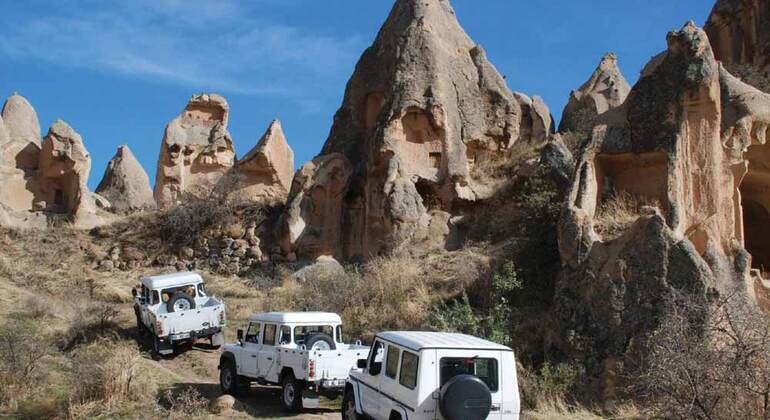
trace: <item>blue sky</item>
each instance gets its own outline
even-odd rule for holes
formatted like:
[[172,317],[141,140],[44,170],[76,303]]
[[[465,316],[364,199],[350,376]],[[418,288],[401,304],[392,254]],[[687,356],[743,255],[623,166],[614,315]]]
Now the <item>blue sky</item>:
[[[15,90],[27,97],[37,110],[43,133],[59,117],[80,132],[93,158],[90,188],[97,186],[106,165],[120,144],[129,144],[153,180],[164,126],[183,109],[190,95],[201,92],[218,92],[227,98],[231,108],[230,129],[239,157],[250,150],[273,118],[280,118],[299,165],[315,156],[325,140],[348,79],[361,53],[373,40],[393,4],[387,0],[0,0],[0,96],[4,98]],[[513,90],[543,97],[558,120],[570,90],[585,82],[604,52],[616,51],[623,74],[633,84],[646,61],[665,48],[666,32],[680,27],[689,19],[702,26],[714,2],[708,0],[456,0],[452,1],[462,25],[475,42],[481,44]]]

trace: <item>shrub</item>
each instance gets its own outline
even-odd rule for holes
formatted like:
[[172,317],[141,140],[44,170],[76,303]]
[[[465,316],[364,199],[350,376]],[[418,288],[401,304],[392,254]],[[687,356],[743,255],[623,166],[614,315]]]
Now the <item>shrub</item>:
[[139,371],[141,357],[137,348],[132,344],[102,340],[79,347],[72,353],[70,363],[67,371],[71,387],[68,412],[71,417],[88,417],[107,414],[128,403],[150,401],[155,391],[154,383],[148,382],[148,375],[141,375]]
[[18,401],[24,399],[31,383],[36,382],[43,373],[41,364],[44,358],[54,352],[51,340],[42,333],[43,325],[41,321],[19,318],[13,318],[0,325],[0,406],[15,406]]
[[174,247],[180,247],[192,245],[194,241],[209,229],[232,218],[233,212],[228,204],[211,199],[191,199],[183,204],[178,205],[161,215],[160,220],[159,233],[162,240]]
[[716,419],[770,418],[770,320],[738,292],[711,304],[703,302],[686,295],[676,294],[666,301],[667,313],[658,330],[650,337],[648,355],[645,359],[639,376],[630,378],[636,385],[630,388],[650,404],[652,414],[672,418]]
[[160,414],[164,417],[172,419],[186,418],[194,418],[204,416],[207,412],[209,401],[195,388],[191,386],[185,386],[178,390],[166,389],[159,400],[159,408]]
[[660,207],[660,203],[656,200],[632,195],[624,191],[616,191],[603,201],[597,210],[594,220],[594,230],[606,240],[614,239],[620,236],[639,218],[641,209],[644,206]]

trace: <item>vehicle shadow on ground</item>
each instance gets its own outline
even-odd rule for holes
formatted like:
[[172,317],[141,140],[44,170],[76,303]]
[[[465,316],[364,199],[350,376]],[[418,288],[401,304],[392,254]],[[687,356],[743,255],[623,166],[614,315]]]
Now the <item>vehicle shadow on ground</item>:
[[[243,413],[256,418],[305,418],[326,415],[339,412],[339,410],[333,407],[335,401],[322,400],[322,407],[315,409],[305,409],[298,413],[290,413],[284,410],[281,400],[281,391],[280,387],[253,386],[249,389],[240,391],[232,411]],[[172,392],[181,392],[187,389],[192,388],[211,401],[222,395],[219,385],[212,383],[178,383],[173,385]]]
[[136,340],[141,352],[148,354],[152,360],[173,360],[177,357],[188,351],[199,351],[203,353],[217,353],[218,349],[205,340],[201,340],[194,343],[186,344],[175,347],[173,354],[163,355],[154,354],[152,342],[153,336],[148,333],[141,333],[138,328],[134,327],[129,329],[123,334],[125,338]]

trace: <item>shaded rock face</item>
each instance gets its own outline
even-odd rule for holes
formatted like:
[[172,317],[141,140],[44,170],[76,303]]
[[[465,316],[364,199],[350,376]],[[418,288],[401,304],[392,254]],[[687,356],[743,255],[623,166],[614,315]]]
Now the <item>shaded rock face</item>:
[[770,69],[770,3],[766,0],[718,0],[714,7],[705,28],[717,59],[730,69],[737,65],[748,65],[766,74]]
[[41,131],[37,115],[34,109],[24,97],[15,93],[6,100],[2,110],[2,117],[4,129],[0,128],[0,153],[3,159],[10,165],[21,169],[32,170],[37,168],[39,158]]
[[[605,360],[629,357],[655,327],[663,308],[662,299],[676,289],[705,299],[708,294],[740,290],[751,296],[758,289],[749,277],[748,257],[743,247],[752,248],[743,233],[764,226],[746,217],[745,202],[751,176],[752,152],[757,153],[764,147],[770,104],[770,97],[735,79],[717,64],[705,33],[690,22],[682,30],[668,34],[668,50],[652,59],[622,105],[597,116],[590,141],[576,163],[575,175],[558,228],[559,245],[563,268],[556,290],[555,311],[564,341],[558,344],[564,351],[583,359],[596,375],[609,374],[602,369]],[[625,194],[638,198],[638,220],[619,234],[610,235],[600,229],[612,216],[604,207]],[[763,168],[757,167],[757,182],[761,182]],[[762,245],[754,259],[766,254]]]
[[95,213],[87,186],[87,182],[91,167],[91,160],[90,155],[85,148],[80,135],[76,132],[64,121],[58,120],[52,126],[43,141],[40,154],[39,171],[37,182],[38,188],[33,209],[39,209],[54,214],[71,215],[76,225],[82,225],[89,224]]
[[172,120],[166,127],[158,161],[154,197],[159,207],[167,208],[179,202],[187,194],[196,197],[205,197],[214,189],[223,177],[235,164],[235,155],[230,134],[227,130],[229,108],[225,98],[214,94],[200,94],[192,97],[181,115]]
[[[399,243],[436,224],[448,214],[456,215],[465,207],[492,194],[494,187],[479,169],[491,161],[505,157],[513,144],[521,139],[523,107],[506,85],[502,77],[486,58],[485,52],[470,39],[460,26],[448,0],[398,0],[372,46],[364,52],[347,86],[342,106],[338,111],[321,155],[339,154],[334,160],[345,159],[352,168],[349,185],[330,199],[342,202],[326,203],[320,207],[336,209],[324,214],[335,219],[323,219],[305,226],[311,232],[325,231],[328,226],[341,226],[341,240],[325,244],[319,248],[339,259],[363,259],[386,252]],[[527,102],[527,111],[532,122],[529,129],[541,139],[550,128],[549,113],[541,100]],[[284,239],[284,252],[314,255],[292,239],[302,237],[295,226],[286,227],[285,232],[296,232]],[[297,203],[294,187],[288,204]],[[306,173],[296,174],[301,179],[316,178]]]
[[559,132],[574,131],[583,131],[592,128],[595,118],[599,115],[622,104],[630,92],[631,88],[617,66],[617,56],[613,53],[607,53],[601,60],[597,68],[588,80],[578,89],[571,92],[569,100],[563,111],[562,118],[559,125]]
[[102,179],[96,190],[98,194],[105,198],[111,205],[112,210],[119,213],[124,213],[156,207],[148,176],[127,145],[121,145],[115,155],[109,162]]
[[291,258],[314,259],[319,256],[338,257],[343,226],[342,211],[342,196],[348,188],[353,170],[352,164],[341,154],[333,153],[317,157],[300,168],[294,176],[286,211],[281,220],[278,235],[281,247]]
[[255,147],[241,159],[237,163],[235,168],[236,180],[235,187],[240,198],[244,200],[266,203],[285,203],[290,189],[294,172],[294,154],[285,137],[280,121],[274,120]]

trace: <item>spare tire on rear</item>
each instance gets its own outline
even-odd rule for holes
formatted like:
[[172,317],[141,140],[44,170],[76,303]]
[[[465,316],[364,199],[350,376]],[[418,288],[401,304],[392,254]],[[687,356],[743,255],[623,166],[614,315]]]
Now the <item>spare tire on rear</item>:
[[[305,345],[308,350],[312,350],[314,345],[320,345],[323,350],[327,349],[324,347],[328,346],[328,350],[335,350],[336,346],[331,336],[327,334],[318,332],[311,335],[306,339]],[[326,346],[323,345],[325,342]]]
[[491,392],[487,385],[480,379],[472,375],[463,374],[453,377],[441,388],[440,393],[439,407],[442,414],[447,420],[481,420],[486,419],[491,410]]
[[195,309],[196,305],[194,299],[189,295],[183,292],[175,292],[171,297],[167,303],[167,312],[175,312],[188,310]]

